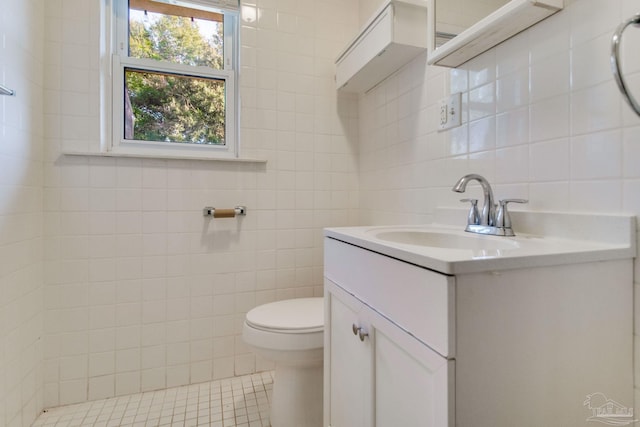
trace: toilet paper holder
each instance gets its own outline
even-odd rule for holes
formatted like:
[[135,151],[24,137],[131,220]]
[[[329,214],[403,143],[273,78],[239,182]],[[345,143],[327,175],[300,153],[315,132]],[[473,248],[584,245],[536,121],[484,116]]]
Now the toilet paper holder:
[[217,209],[213,207],[207,207],[203,208],[203,216],[207,217],[220,218],[232,218],[238,216],[245,216],[247,212],[247,208],[244,206],[236,206],[235,208],[229,209]]

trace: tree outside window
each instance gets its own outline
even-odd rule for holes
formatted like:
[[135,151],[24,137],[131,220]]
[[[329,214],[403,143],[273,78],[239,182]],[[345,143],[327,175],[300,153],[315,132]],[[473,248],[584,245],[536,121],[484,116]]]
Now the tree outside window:
[[[125,139],[203,144],[225,144],[225,81],[221,79],[204,78],[168,73],[155,72],[125,67]],[[223,68],[223,22],[207,21],[188,17],[146,12],[131,12],[129,22],[129,57],[144,58],[198,67]]]

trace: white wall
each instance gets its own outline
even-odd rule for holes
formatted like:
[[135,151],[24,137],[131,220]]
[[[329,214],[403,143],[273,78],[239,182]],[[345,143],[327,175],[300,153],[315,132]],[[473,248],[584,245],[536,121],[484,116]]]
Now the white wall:
[[0,96],[0,103],[0,426],[29,426],[42,408],[43,379],[42,374],[42,210],[42,154],[43,132],[42,113],[43,75],[42,50],[43,30],[43,9],[40,2],[35,0],[4,0],[1,7],[0,22],[0,83],[16,91],[16,97]]
[[[637,0],[566,0],[566,9],[455,70],[427,66],[423,55],[360,99],[360,190],[361,224],[428,223],[436,205],[458,206],[460,196],[450,189],[461,175],[474,172],[489,178],[497,198],[516,197],[530,199],[526,209],[586,212],[622,212],[640,215],[640,118],[631,113],[615,86],[609,66],[609,41],[617,24],[640,11]],[[455,91],[463,94],[463,126],[443,133],[436,132],[437,100]],[[623,36],[625,72],[636,95],[640,98],[640,31],[630,27]],[[481,190],[469,186],[466,195],[482,198]],[[640,352],[636,351],[636,366],[640,366]],[[636,318],[640,320],[640,307],[636,304]],[[640,262],[636,262],[636,272],[640,272]]]
[[[45,186],[45,406],[51,406],[209,380],[270,368],[265,362],[256,360],[239,336],[245,313],[254,306],[274,300],[322,294],[322,226],[353,224],[357,218],[357,106],[355,98],[337,98],[333,80],[333,59],[357,24],[357,3],[334,0],[243,1],[241,92],[242,99],[241,126],[243,155],[268,159],[266,165],[197,161],[81,157],[62,156],[61,147],[95,149],[99,141],[99,0],[47,0],[46,70],[54,77],[47,80]],[[226,208],[246,204],[249,214],[243,219],[204,220],[202,213],[204,205]]]

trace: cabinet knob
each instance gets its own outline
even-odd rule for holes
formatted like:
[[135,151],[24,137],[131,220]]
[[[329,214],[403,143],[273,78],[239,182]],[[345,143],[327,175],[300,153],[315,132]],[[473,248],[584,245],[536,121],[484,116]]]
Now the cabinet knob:
[[352,324],[352,330],[353,334],[358,336],[362,342],[363,340],[364,342],[365,338],[369,335],[367,332],[365,332],[363,328],[356,325],[357,324]]

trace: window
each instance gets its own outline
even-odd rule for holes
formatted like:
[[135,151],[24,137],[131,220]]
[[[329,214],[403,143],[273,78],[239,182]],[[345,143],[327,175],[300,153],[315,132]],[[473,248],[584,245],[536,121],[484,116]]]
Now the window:
[[138,154],[146,152],[168,155],[187,152],[196,156],[219,158],[237,156],[237,101],[236,78],[237,68],[238,2],[233,5],[225,4],[225,0],[114,0],[115,24],[114,32],[113,79],[113,140],[111,151]]

